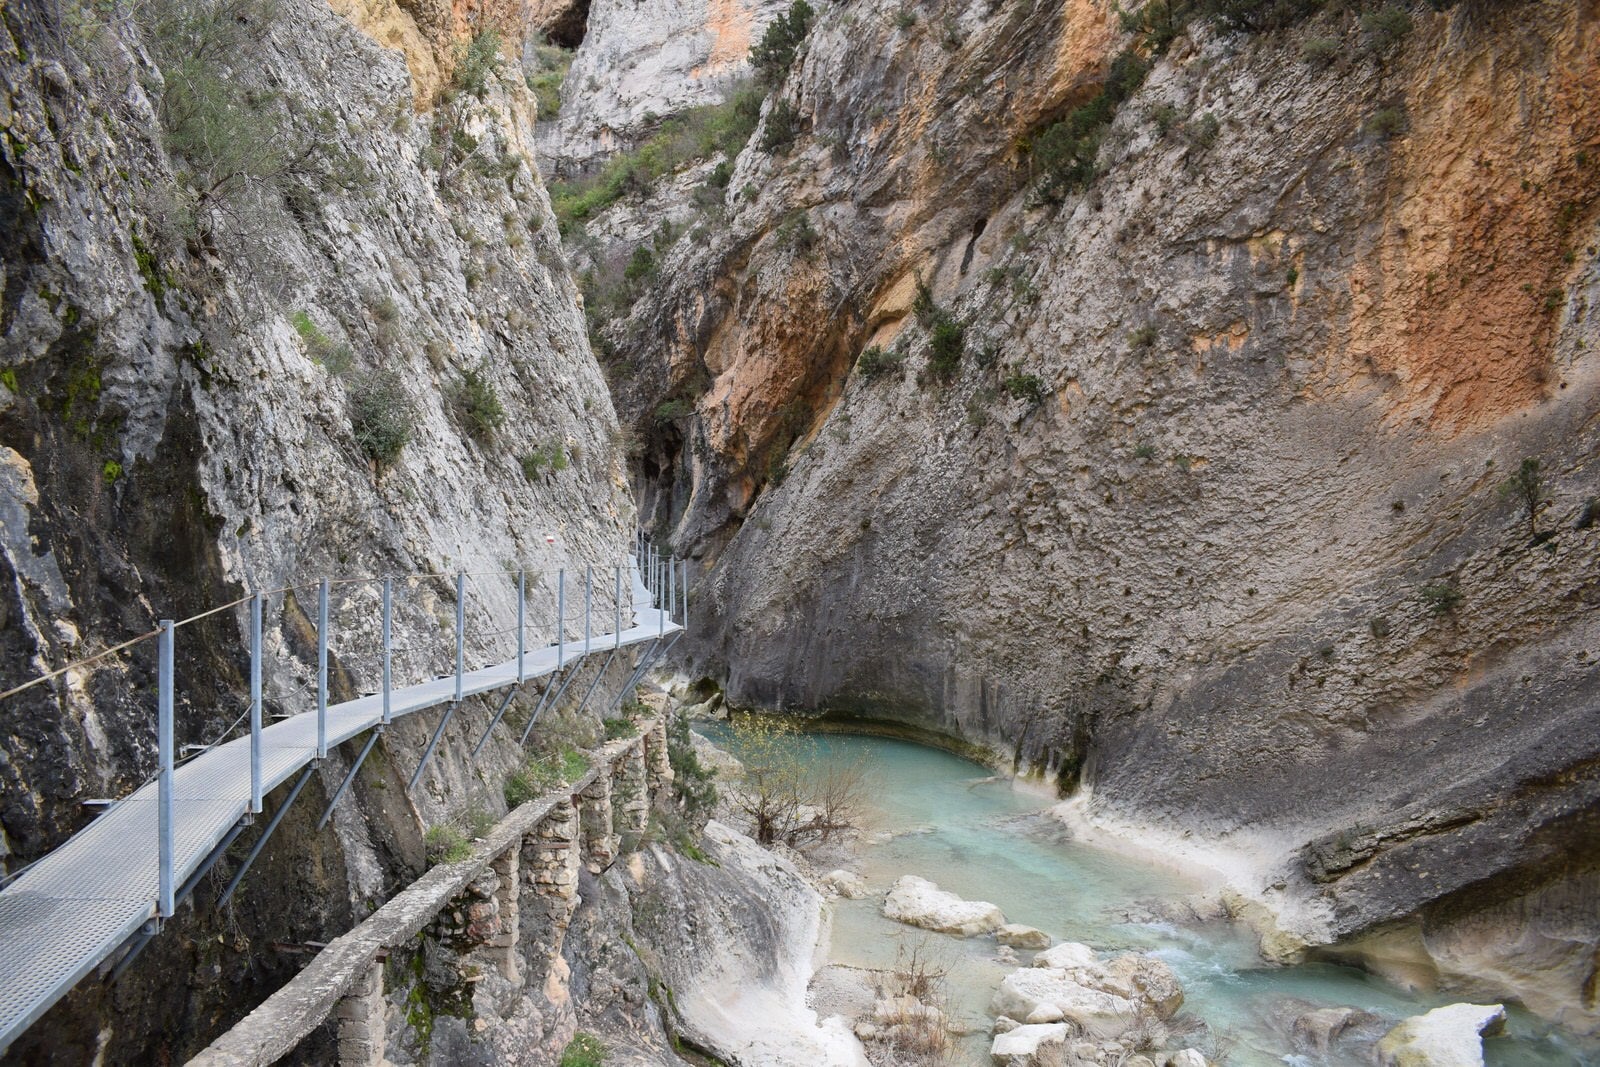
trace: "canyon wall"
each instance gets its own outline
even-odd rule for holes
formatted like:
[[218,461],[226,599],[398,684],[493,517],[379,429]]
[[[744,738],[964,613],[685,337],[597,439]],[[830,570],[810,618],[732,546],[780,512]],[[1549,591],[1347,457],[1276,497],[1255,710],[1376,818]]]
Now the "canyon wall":
[[[182,2],[121,8],[30,0],[0,11],[0,279],[0,483],[0,688],[264,589],[267,716],[307,712],[315,694],[317,578],[357,579],[331,589],[333,701],[378,688],[379,575],[402,575],[395,583],[395,684],[409,684],[453,669],[454,573],[468,571],[465,617],[469,669],[513,656],[517,567],[529,570],[529,641],[542,645],[554,635],[555,568],[602,565],[599,617],[610,619],[611,568],[630,553],[635,522],[609,396],[594,360],[531,148],[533,100],[513,62],[452,35],[449,93],[420,115],[407,61],[316,0]],[[144,1063],[185,1056],[304,963],[306,946],[345,930],[425,866],[423,829],[473,810],[504,810],[501,783],[526,757],[504,726],[469,759],[495,708],[470,699],[453,719],[416,791],[406,789],[438,718],[417,714],[391,727],[323,832],[316,824],[364,737],[324,762],[227,909],[212,910],[223,883],[215,876],[121,978],[93,975],[14,1046],[10,1055]],[[156,771],[155,642],[148,642],[0,702],[0,856],[9,871],[48,851],[93,816],[84,799],[122,797]],[[177,742],[188,747],[215,743],[246,708],[248,664],[243,606],[180,628],[177,639]],[[528,693],[507,716],[520,730],[538,693]],[[217,870],[232,873],[261,824]],[[600,692],[609,700],[626,674],[620,661]]]
[[[1442,9],[1326,8],[1257,34],[1199,15],[1157,43],[1133,37],[1108,4],[866,4],[824,9],[709,211],[685,199],[709,166],[674,179],[683,235],[654,251],[659,280],[603,329],[618,406],[636,431],[646,525],[699,562],[685,667],[723,680],[733,702],[899,722],[984,745],[1075,790],[1084,823],[1189,848],[1270,905],[1291,937],[1268,939],[1279,954],[1339,942],[1402,977],[1510,994],[1582,1030],[1600,1025],[1595,978],[1600,648],[1600,378],[1591,308],[1600,291],[1595,202],[1600,189],[1600,51],[1593,3],[1462,3]],[[1051,136],[1110,85],[1121,96],[1076,181],[1052,180]],[[618,244],[672,213],[667,183],[587,225]],[[1501,490],[1532,458],[1531,507]]]

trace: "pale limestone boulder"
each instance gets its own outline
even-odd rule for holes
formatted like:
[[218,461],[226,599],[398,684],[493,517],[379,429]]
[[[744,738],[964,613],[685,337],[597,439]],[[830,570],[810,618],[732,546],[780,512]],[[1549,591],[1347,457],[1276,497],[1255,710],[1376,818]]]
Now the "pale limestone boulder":
[[1042,1004],[1030,1013],[1025,1021],[1030,1024],[1045,1024],[1063,1021],[1063,1015],[1060,1009],[1053,1004]]
[[1025,1019],[1047,1004],[1061,1013],[1062,1019],[1075,1024],[1087,1035],[1100,1039],[1114,1039],[1140,1023],[1140,1005],[1133,1000],[1092,988],[1076,980],[1069,971],[1051,968],[1022,968],[1003,979],[992,1004],[994,1013]]
[[1127,954],[1111,960],[1104,968],[1109,980],[1097,983],[1101,989],[1143,1002],[1150,1014],[1161,1020],[1170,1019],[1182,1006],[1184,995],[1178,980],[1166,963],[1152,956],[1133,954]]
[[1503,1005],[1452,1004],[1402,1021],[1378,1042],[1376,1053],[1380,1067],[1481,1067],[1484,1063],[1481,1037],[1502,1031],[1506,1017]]
[[941,889],[933,882],[914,876],[904,876],[896,882],[887,895],[883,907],[883,913],[887,918],[910,925],[963,937],[969,937],[993,932],[1006,923],[1003,914],[993,903],[981,901],[966,901]]
[[1033,966],[1072,970],[1098,966],[1098,961],[1092,949],[1080,943],[1064,942],[1046,949],[1034,957]]
[[991,1057],[996,1063],[1003,1064],[1013,1063],[1017,1059],[1033,1056],[1043,1046],[1064,1044],[1070,1035],[1070,1029],[1064,1022],[1044,1025],[1022,1025],[994,1037],[991,1047]]
[[996,935],[1000,944],[1013,948],[1027,950],[1038,950],[1047,949],[1051,943],[1049,935],[1038,929],[1020,924],[1008,923],[1000,927]]
[[1202,1054],[1193,1048],[1182,1050],[1174,1054],[1168,1061],[1168,1067],[1208,1067],[1207,1062]]
[[1292,1024],[1292,1034],[1297,1046],[1325,1057],[1331,1046],[1347,1031],[1354,1027],[1364,1026],[1377,1021],[1378,1017],[1368,1012],[1349,1007],[1334,1007],[1310,1011],[1298,1016]]
[[821,877],[821,885],[823,889],[846,899],[859,899],[867,895],[864,881],[860,875],[841,869],[834,869]]

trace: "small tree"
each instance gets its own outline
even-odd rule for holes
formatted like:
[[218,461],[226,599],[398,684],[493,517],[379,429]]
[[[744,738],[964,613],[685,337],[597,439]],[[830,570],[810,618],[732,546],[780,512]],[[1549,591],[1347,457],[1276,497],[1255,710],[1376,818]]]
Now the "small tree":
[[1525,513],[1529,526],[1530,539],[1538,539],[1537,518],[1545,503],[1543,480],[1539,459],[1529,456],[1522,461],[1517,471],[1498,488],[1502,498],[1514,499]]
[[774,85],[782,81],[792,65],[799,47],[809,30],[815,12],[807,0],[795,0],[786,14],[779,15],[767,27],[760,41],[750,51],[750,61],[762,83]]
[[745,716],[734,722],[732,749],[744,766],[743,778],[729,795],[735,807],[749,819],[750,829],[757,841],[765,845],[780,843],[795,846],[814,839],[826,840],[832,833],[854,828],[864,793],[865,769],[861,762],[842,764],[832,760],[825,766],[815,766],[815,743],[790,722],[771,716]]

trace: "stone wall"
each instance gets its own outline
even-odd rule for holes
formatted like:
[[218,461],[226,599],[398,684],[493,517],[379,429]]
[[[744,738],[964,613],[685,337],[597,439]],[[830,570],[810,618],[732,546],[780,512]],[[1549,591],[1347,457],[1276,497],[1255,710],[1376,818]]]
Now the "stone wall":
[[[652,803],[670,783],[664,719],[642,722],[639,736],[609,743],[590,754],[594,765],[582,778],[516,808],[474,844],[469,858],[436,866],[351,931],[327,945],[304,971],[189,1062],[196,1067],[261,1067],[292,1055],[301,1042],[331,1019],[336,1022],[339,1063],[347,1066],[381,1064],[388,1044],[417,1036],[391,1033],[384,964],[394,953],[426,954],[432,966],[441,955],[466,987],[493,980],[505,983],[512,998],[559,966],[566,928],[576,907],[579,868],[600,874],[617,859],[621,842],[638,840]],[[614,807],[610,799],[620,779],[637,785],[640,801]]]

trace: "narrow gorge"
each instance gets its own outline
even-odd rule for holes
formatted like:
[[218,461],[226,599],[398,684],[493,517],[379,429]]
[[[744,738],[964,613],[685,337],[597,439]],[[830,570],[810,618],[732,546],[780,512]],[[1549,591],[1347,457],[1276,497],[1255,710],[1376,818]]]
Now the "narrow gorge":
[[0,1063],[94,1063],[1120,1067],[1600,1063],[1600,330],[1600,6],[1586,0],[595,0],[7,0],[0,24]]

